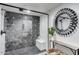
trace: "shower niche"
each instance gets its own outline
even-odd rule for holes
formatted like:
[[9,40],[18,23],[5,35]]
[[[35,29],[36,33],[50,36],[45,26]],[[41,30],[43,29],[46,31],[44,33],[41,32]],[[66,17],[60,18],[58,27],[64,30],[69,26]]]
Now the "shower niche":
[[4,30],[6,31],[5,38],[5,50],[6,52],[15,50],[23,48],[30,46],[35,46],[36,42],[36,40],[39,36],[39,32],[40,32],[39,28],[40,24],[40,17],[39,16],[35,16],[23,14],[13,12],[7,11],[5,12],[4,23]]

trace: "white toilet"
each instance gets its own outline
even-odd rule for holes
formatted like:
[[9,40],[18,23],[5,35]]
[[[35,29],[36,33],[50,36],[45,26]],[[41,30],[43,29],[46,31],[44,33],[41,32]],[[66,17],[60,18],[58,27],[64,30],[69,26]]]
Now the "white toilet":
[[38,38],[36,41],[36,45],[38,49],[39,48],[41,50],[47,49],[46,48],[46,41],[43,39]]

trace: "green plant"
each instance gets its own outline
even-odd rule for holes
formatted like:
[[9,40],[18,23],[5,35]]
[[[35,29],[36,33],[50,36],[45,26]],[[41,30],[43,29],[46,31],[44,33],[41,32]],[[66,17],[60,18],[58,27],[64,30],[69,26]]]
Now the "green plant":
[[52,28],[48,28],[48,34],[52,36],[54,35],[55,29],[54,27],[50,27]]

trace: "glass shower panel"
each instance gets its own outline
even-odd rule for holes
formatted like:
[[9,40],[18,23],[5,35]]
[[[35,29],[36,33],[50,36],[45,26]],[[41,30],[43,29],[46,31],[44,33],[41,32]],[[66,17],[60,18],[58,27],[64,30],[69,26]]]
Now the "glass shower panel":
[[10,51],[18,49],[28,47],[26,46],[31,46],[35,45],[35,42],[39,35],[39,17],[35,16],[24,15],[22,14],[12,12],[6,11],[4,23],[4,29],[6,32],[5,39],[5,43],[6,51]]

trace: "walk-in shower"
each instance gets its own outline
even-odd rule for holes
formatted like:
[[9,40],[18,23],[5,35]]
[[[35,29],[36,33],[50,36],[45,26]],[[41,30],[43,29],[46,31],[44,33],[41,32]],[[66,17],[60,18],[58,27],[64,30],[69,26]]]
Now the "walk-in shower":
[[31,55],[38,54],[44,51],[46,51],[47,47],[48,36],[47,32],[48,34],[48,15],[46,15],[46,14],[34,11],[35,12],[31,11],[33,13],[28,14],[28,13],[23,12],[23,10],[17,10],[15,6],[15,8],[10,7],[12,6],[6,7],[8,6],[2,6],[1,12],[4,14],[0,17],[2,18],[2,16],[4,21],[1,22],[3,22],[2,26],[3,24],[3,31],[7,32],[3,34],[6,34],[4,35],[5,39],[4,38],[5,44],[4,42],[5,46],[4,53],[6,55],[29,55],[29,54]]
[[35,42],[39,35],[39,29],[40,21],[40,17],[36,16],[34,16],[22,14],[12,12],[6,11],[5,15],[4,24],[4,29],[6,33],[5,38],[5,42],[6,52],[19,49],[29,47],[35,46],[36,42]]

